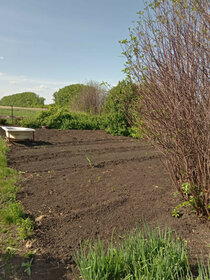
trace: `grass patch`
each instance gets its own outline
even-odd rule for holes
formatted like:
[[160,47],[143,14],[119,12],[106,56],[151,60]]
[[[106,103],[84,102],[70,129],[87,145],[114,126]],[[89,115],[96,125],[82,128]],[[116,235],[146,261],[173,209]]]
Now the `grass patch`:
[[[36,110],[38,111],[27,109],[28,110],[24,109],[13,109],[13,115],[16,117],[33,117],[37,116],[40,111]],[[11,109],[6,109],[0,108],[0,115],[11,116]]]
[[20,203],[16,202],[11,202],[7,204],[9,205],[5,207],[1,210],[0,211],[0,216],[2,223],[6,225],[13,224],[18,224],[20,219],[22,219],[24,216],[24,209],[22,205]]
[[0,243],[1,241],[2,248],[6,248],[11,245],[11,239],[15,240],[27,239],[33,235],[34,222],[27,217],[24,212],[24,207],[20,203],[16,201],[16,195],[20,188],[17,185],[19,175],[16,171],[12,169],[7,166],[6,152],[9,151],[5,143],[1,137],[0,138],[0,198],[0,216],[1,236]]
[[198,277],[194,278],[190,268],[187,252],[186,243],[182,240],[173,234],[171,230],[160,231],[160,229],[156,230],[151,230],[145,226],[143,230],[138,229],[133,233],[118,240],[115,247],[113,240],[108,244],[108,248],[100,239],[94,243],[89,241],[81,245],[81,249],[77,253],[75,258],[82,279],[87,280],[123,280],[121,279],[128,280],[151,280],[155,279],[174,280],[190,280],[194,279],[201,280],[205,280],[210,279],[210,268],[201,263],[198,264]]
[[20,188],[17,186],[19,175],[16,171],[8,167],[7,164],[6,154],[9,150],[2,138],[0,136],[0,245],[1,251],[0,260],[3,264],[0,268],[3,268],[2,273],[0,269],[0,277],[8,277],[8,279],[13,279],[9,277],[16,275],[16,269],[19,270],[21,269],[30,276],[31,270],[32,261],[23,262],[21,268],[13,267],[12,260],[15,256],[16,251],[21,252],[20,247],[22,240],[27,239],[33,236],[34,232],[34,222],[29,218],[25,214],[23,205],[16,201],[16,195]]
[[22,119],[27,118],[33,119],[34,118],[39,114],[40,110],[21,109],[17,109],[13,108],[13,114],[14,118],[12,121],[11,113],[12,115],[11,109],[8,109],[0,108],[0,115],[5,116],[10,116],[10,118],[2,117],[0,117],[0,125],[19,125],[19,123]]

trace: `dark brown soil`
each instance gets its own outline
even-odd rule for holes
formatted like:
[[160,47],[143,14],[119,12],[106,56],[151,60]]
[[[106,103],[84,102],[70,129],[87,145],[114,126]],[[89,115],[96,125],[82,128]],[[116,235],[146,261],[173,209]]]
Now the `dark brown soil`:
[[161,161],[161,156],[149,145],[144,142],[124,137],[111,136],[102,131],[65,131],[42,129],[37,129],[35,135],[35,143],[14,143],[9,154],[9,166],[23,172],[20,192],[18,198],[24,206],[27,213],[36,219],[37,225],[35,237],[28,246],[32,249],[37,249],[37,256],[32,267],[32,280],[75,279],[71,270],[73,266],[72,257],[80,242],[87,239],[100,237],[105,240],[109,240],[114,228],[117,235],[131,231],[137,226],[142,226],[144,221],[153,227],[159,226],[172,228],[183,238],[187,240],[189,248],[192,252],[192,257],[202,254],[207,257],[210,238],[207,222],[203,221],[187,210],[183,211],[182,217],[178,219],[172,217],[172,211],[179,201],[173,197],[174,189]]

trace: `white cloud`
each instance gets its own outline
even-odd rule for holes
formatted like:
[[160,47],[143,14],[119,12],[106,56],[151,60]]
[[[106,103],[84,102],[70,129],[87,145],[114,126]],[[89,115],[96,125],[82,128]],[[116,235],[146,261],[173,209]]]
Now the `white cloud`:
[[27,91],[35,92],[36,93],[40,96],[46,98],[45,102],[46,104],[54,102],[53,101],[53,93],[57,91],[58,89],[70,84],[74,83],[75,82],[57,81],[59,82],[54,81],[38,79],[35,79],[29,78],[25,76],[20,76],[10,75],[6,73],[0,72],[0,80],[1,84],[0,91],[0,99],[4,96],[10,95],[16,93]]
[[49,89],[49,87],[45,85],[39,85],[39,89]]
[[3,60],[5,58],[2,56],[0,56],[0,60]]

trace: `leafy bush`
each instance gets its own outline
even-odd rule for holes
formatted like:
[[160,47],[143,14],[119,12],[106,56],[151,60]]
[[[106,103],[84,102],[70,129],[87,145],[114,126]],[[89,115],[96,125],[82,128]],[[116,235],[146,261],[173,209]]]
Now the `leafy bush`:
[[48,111],[44,111],[40,112],[36,118],[30,119],[25,119],[19,123],[23,126],[37,128],[35,127],[47,126],[48,128],[65,129],[100,129],[104,128],[104,124],[102,123],[106,120],[102,116],[98,115],[94,115],[83,113],[78,113],[70,112],[66,109],[59,107],[51,107]]
[[68,106],[72,99],[76,96],[81,93],[82,89],[86,87],[85,85],[81,84],[74,84],[66,86],[53,94],[54,99],[55,103],[55,105],[60,106]]
[[32,92],[22,92],[24,93],[19,93],[8,96],[3,97],[0,101],[0,105],[5,106],[9,106],[26,107],[43,107],[44,105],[44,100],[46,100],[42,97],[40,97],[36,94]]
[[[191,272],[187,255],[186,243],[173,235],[171,231],[150,230],[145,226],[144,230],[137,230],[128,236],[124,236],[123,241],[118,241],[115,247],[112,240],[107,249],[104,243],[100,239],[93,244],[89,241],[81,245],[81,249],[76,255],[76,260],[82,279],[87,280],[109,280],[113,279],[117,280],[124,279],[139,280],[144,279],[151,280],[155,279],[176,280],[194,279]],[[199,272],[201,278],[197,279],[209,279],[210,274],[210,270],[203,265],[200,265]]]
[[119,82],[117,86],[111,89],[105,103],[104,112],[106,120],[107,128],[106,126],[106,131],[114,135],[123,135],[128,136],[135,132],[132,128],[135,123],[135,104],[139,98],[139,94],[136,85],[126,80]]

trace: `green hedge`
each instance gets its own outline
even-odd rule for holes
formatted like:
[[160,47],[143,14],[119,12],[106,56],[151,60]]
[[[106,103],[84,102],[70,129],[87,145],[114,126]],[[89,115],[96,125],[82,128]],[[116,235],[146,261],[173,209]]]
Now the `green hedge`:
[[92,115],[84,113],[78,113],[70,112],[66,109],[59,107],[54,107],[50,107],[49,111],[44,111],[40,112],[36,118],[28,118],[21,121],[19,125],[27,127],[38,128],[44,126],[49,127],[47,128],[64,129],[70,129],[89,130],[104,129],[106,125],[105,124],[106,119],[104,116],[98,115]]

